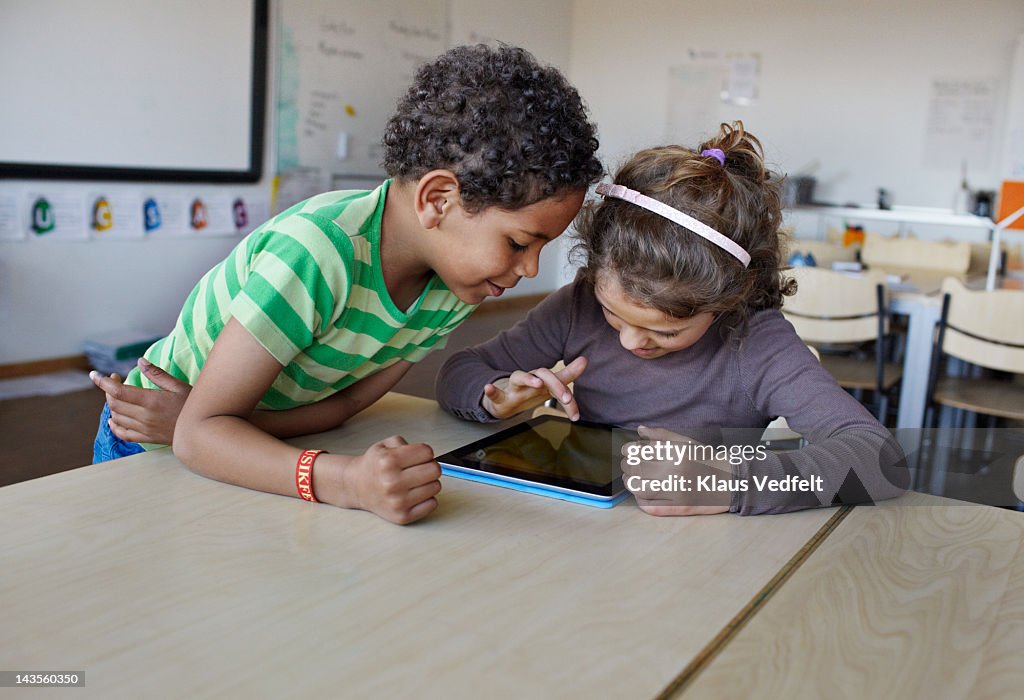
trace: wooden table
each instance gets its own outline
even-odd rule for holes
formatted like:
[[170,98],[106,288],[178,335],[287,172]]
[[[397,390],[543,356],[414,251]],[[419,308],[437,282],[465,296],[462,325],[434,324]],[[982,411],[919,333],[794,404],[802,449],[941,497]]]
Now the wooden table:
[[[820,509],[778,516],[654,518],[626,503],[602,510],[446,477],[438,513],[404,529],[373,516],[240,489],[191,474],[166,449],[0,489],[1,602],[0,671],[85,671],[85,688],[37,690],[32,697],[284,697],[736,697],[1011,697],[1024,685],[1024,515],[915,494],[874,507]],[[301,440],[301,444],[346,453],[397,431],[445,451],[498,428],[456,421],[428,401],[392,394],[339,430]],[[0,697],[24,697],[24,690],[0,689]]]
[[918,494],[911,494],[875,507],[856,507],[760,611],[699,674],[691,672],[678,687],[685,697],[763,698],[1019,698],[1024,688],[1024,514]]
[[[1,602],[0,671],[85,671],[84,697],[552,697],[652,697],[673,686],[681,670],[707,650],[721,632],[838,513],[835,508],[764,517],[655,518],[627,503],[603,510],[445,477],[439,511],[423,522],[403,529],[373,515],[259,493],[205,479],[186,470],[167,449],[0,488]],[[441,453],[497,429],[458,421],[425,400],[391,394],[341,429],[301,440],[302,445],[352,453],[392,433],[429,442]],[[51,697],[67,697],[68,689],[50,689]]]

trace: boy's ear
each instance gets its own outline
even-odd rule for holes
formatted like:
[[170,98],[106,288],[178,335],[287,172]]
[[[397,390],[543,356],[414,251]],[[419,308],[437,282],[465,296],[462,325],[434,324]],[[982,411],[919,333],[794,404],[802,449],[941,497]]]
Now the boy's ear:
[[451,209],[459,203],[459,182],[454,173],[448,170],[441,169],[431,171],[425,174],[418,180],[414,195],[414,205],[417,217],[424,229],[432,229],[437,227]]

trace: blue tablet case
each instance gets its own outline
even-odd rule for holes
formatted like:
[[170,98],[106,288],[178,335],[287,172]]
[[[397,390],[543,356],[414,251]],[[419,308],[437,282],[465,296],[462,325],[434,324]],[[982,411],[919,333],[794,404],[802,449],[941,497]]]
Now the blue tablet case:
[[598,508],[610,508],[626,499],[629,493],[625,491],[609,500],[600,500],[546,488],[539,484],[534,485],[524,484],[508,481],[482,474],[451,469],[442,464],[441,468],[444,475],[478,482],[533,494],[567,501]]

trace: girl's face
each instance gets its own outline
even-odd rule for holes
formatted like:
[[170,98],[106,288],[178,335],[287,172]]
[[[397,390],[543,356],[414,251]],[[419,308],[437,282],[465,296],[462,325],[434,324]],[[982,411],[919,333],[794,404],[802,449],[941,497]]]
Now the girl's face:
[[644,359],[652,359],[688,348],[700,340],[715,320],[715,315],[707,311],[684,319],[671,317],[661,311],[648,306],[637,304],[624,293],[616,274],[598,272],[595,294],[603,310],[605,320],[619,333],[619,341],[623,348]]

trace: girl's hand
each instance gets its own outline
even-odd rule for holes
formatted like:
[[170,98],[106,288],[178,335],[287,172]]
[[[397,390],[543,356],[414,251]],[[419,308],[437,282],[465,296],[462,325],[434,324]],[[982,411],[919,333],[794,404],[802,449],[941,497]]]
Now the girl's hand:
[[490,384],[485,385],[482,406],[495,418],[504,419],[540,405],[550,398],[554,398],[563,405],[569,418],[574,421],[579,419],[580,413],[572,392],[567,385],[576,380],[586,369],[587,359],[581,355],[556,373],[547,368],[541,368],[528,372],[517,370],[507,377]]
[[392,436],[370,446],[364,454],[354,457],[323,454],[318,459],[313,474],[313,489],[318,500],[341,507],[367,510],[393,523],[404,525],[420,519],[434,511],[438,504],[436,497],[441,490],[441,471],[430,446],[422,443],[408,444],[401,436]]
[[175,426],[182,408],[192,388],[189,384],[173,377],[160,368],[141,357],[138,364],[143,374],[159,387],[162,391],[124,385],[121,377],[115,373],[105,377],[94,371],[89,374],[94,384],[105,392],[111,415],[109,425],[114,435],[126,441],[151,443],[168,445],[172,443]]
[[[730,511],[731,492],[702,489],[697,480],[703,478],[731,479],[734,472],[727,461],[716,459],[691,459],[684,456],[688,447],[703,445],[688,437],[667,430],[640,426],[637,430],[642,440],[624,445],[621,464],[624,484],[633,494],[641,510],[654,516],[683,516],[716,514]],[[642,459],[639,464],[630,464],[627,460],[631,446],[651,445],[656,442],[662,445],[661,459]],[[669,479],[677,488],[666,490],[651,487],[651,482],[665,483]]]

